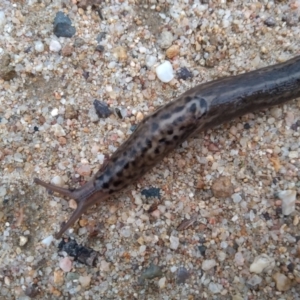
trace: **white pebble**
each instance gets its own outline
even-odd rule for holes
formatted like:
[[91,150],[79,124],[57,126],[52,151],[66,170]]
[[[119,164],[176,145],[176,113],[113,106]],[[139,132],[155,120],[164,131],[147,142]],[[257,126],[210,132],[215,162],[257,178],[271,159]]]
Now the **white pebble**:
[[110,263],[106,262],[108,261],[102,260],[101,259],[100,266],[100,270],[106,272],[110,270]]
[[267,271],[273,269],[275,265],[275,262],[273,258],[268,256],[267,254],[262,254],[256,257],[255,257],[254,261],[251,265],[250,268],[250,272],[256,273],[258,274],[264,272],[262,271]]
[[167,278],[163,277],[159,279],[161,280],[158,281],[158,285],[160,289],[166,288],[165,287],[166,279]]
[[51,50],[49,51],[58,52],[60,51],[62,47],[60,43],[59,42],[55,40],[51,40],[49,48]]
[[39,52],[43,52],[44,50],[44,44],[40,41],[36,41],[35,44],[35,51]]
[[24,246],[28,241],[28,237],[24,236],[20,236],[19,239],[19,246]]
[[0,29],[4,28],[5,24],[6,24],[6,20],[5,13],[2,11],[0,11]]
[[217,283],[211,282],[210,281],[208,288],[213,294],[216,294],[221,292],[223,288],[222,289],[222,285]]
[[57,116],[58,114],[58,110],[59,109],[55,108],[51,111],[51,115],[53,116]]
[[49,247],[53,240],[53,236],[51,235],[47,237],[42,240],[41,243],[47,247]]
[[170,248],[174,250],[176,250],[178,248],[179,244],[179,238],[174,236],[170,236]]
[[64,183],[61,177],[59,176],[54,176],[51,180],[51,184],[59,186],[63,186]]
[[288,156],[290,157],[288,158],[295,159],[293,158],[298,158],[298,151],[290,151]]
[[165,83],[167,83],[171,81],[174,77],[173,70],[173,68],[170,62],[168,61],[166,61],[160,65],[156,68],[156,74],[159,79],[160,80]]
[[231,197],[234,203],[239,203],[242,199],[243,198],[239,195],[241,194],[235,193],[231,196]]
[[282,211],[283,215],[289,215],[295,211],[296,195],[296,191],[292,190],[285,190],[278,193],[279,198],[282,200]]
[[7,193],[7,191],[5,187],[4,186],[0,186],[0,197],[4,197]]
[[213,259],[209,260],[204,260],[202,263],[202,269],[205,271],[209,270],[216,266],[216,261]]

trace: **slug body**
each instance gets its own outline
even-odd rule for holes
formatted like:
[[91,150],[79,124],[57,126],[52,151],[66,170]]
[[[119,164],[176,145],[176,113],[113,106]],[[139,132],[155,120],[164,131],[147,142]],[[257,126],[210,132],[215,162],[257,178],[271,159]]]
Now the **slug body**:
[[132,135],[116,151],[109,160],[97,173],[94,178],[78,189],[72,191],[35,179],[35,183],[39,184],[50,190],[77,200],[77,207],[68,222],[64,224],[56,235],[57,239],[92,205],[105,199],[128,186],[142,176],[175,148],[195,132],[207,129],[247,113],[260,109],[273,106],[300,97],[300,55],[286,62],[236,76],[226,77],[196,86],[162,107],[142,121]]

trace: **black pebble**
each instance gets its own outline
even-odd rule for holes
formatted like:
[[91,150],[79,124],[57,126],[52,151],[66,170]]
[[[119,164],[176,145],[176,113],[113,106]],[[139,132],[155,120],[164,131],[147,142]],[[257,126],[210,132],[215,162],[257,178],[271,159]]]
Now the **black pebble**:
[[89,266],[95,266],[99,254],[95,251],[92,249],[78,244],[75,240],[68,238],[66,242],[64,238],[59,244],[58,247],[59,251],[65,251],[69,256],[74,257],[75,260],[79,261],[79,262]]
[[141,194],[145,196],[147,198],[149,198],[154,197],[159,199],[161,198],[160,193],[160,189],[158,188],[150,187],[152,188],[145,189],[141,191]]
[[244,125],[244,129],[248,130],[249,129],[252,127],[248,124],[250,123],[245,123]]
[[75,27],[71,25],[72,23],[69,17],[62,12],[57,12],[57,13],[54,20],[54,34],[58,37],[71,37],[75,35],[76,31]]
[[99,52],[103,52],[104,50],[104,46],[100,45],[97,45],[95,49],[95,50]]
[[177,73],[178,79],[182,79],[185,80],[189,78],[192,78],[193,76],[193,75],[186,67],[182,67],[182,69],[181,67]]
[[262,215],[265,219],[267,221],[271,219],[271,218],[268,212],[264,212],[266,213],[262,213]]
[[102,102],[104,101],[100,101],[96,99],[95,99],[93,103],[95,110],[99,118],[106,118],[112,114],[112,112],[109,108],[107,104],[108,103]]
[[204,256],[205,256],[205,253],[207,249],[207,247],[203,245],[199,245],[201,246],[198,246],[198,250],[199,250],[201,255]]
[[35,132],[39,131],[39,128],[36,126],[34,126],[34,130]]

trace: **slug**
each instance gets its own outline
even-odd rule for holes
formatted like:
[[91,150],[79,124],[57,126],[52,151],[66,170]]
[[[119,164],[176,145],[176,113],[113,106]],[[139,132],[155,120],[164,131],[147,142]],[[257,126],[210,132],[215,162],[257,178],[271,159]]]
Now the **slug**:
[[86,210],[92,205],[100,202],[123,189],[141,177],[175,148],[196,132],[207,129],[247,113],[260,109],[284,103],[300,96],[300,55],[285,62],[235,76],[226,77],[196,86],[162,107],[144,119],[133,133],[113,154],[91,180],[81,187],[75,190],[67,189],[47,183],[35,177],[34,182],[49,190],[73,199],[77,202],[77,207],[69,219],[61,228],[55,236],[58,240],[67,229],[71,227]]

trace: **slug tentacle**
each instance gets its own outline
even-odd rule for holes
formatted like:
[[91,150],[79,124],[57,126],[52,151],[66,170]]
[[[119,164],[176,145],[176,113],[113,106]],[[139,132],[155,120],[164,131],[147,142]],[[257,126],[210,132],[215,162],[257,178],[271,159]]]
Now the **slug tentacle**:
[[141,177],[168,154],[189,137],[200,130],[206,130],[247,113],[287,102],[300,96],[300,55],[283,63],[278,64],[235,76],[222,78],[206,83],[198,85],[162,107],[142,121],[131,136],[115,151],[109,160],[104,163],[93,179],[80,188],[73,191],[45,183],[38,179],[34,179],[36,183],[50,190],[73,199],[77,202],[77,208],[66,224],[64,224],[56,236],[58,238],[86,211],[88,207],[105,199],[117,192],[122,190]]
[[55,238],[59,239],[66,230],[71,227],[90,206],[106,199],[108,196],[106,192],[96,190],[94,184],[94,180],[89,181],[85,185],[80,188],[73,190],[68,189],[60,187],[55,185],[49,184],[35,177],[34,181],[35,183],[44,187],[49,190],[60,194],[67,197],[75,200],[77,204],[77,207],[67,222],[63,224],[59,232],[55,234]]

